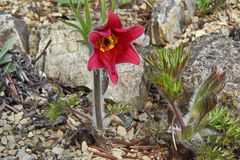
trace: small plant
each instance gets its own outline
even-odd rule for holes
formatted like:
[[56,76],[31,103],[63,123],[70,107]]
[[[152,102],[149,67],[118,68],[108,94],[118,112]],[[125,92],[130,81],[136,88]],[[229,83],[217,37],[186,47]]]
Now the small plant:
[[3,46],[4,47],[0,48],[0,66],[3,65],[4,65],[12,61],[12,55],[6,52],[11,49],[16,42],[16,38],[12,38],[6,42]]
[[207,136],[202,144],[200,145],[198,155],[199,159],[201,158],[205,158],[223,160],[227,159],[228,160],[232,160],[237,159],[236,155],[234,153],[234,149],[238,149],[239,148],[240,140],[240,118],[236,116],[238,115],[233,115],[231,111],[226,107],[218,107],[209,113],[209,115],[207,121],[208,126],[216,132],[214,135]]
[[69,26],[73,27],[74,28],[73,32],[74,31],[80,32],[83,37],[83,41],[82,39],[81,42],[86,43],[88,42],[88,35],[90,32],[92,28],[92,21],[90,16],[89,1],[90,0],[84,0],[84,16],[81,12],[82,0],[79,0],[78,2],[77,9],[75,6],[75,2],[74,4],[72,0],[69,0],[69,5],[70,3],[71,8],[73,11],[74,15],[78,21],[79,23],[79,25],[73,23],[62,19],[62,22]]
[[[225,72],[219,73],[216,67],[213,67],[211,73],[208,78],[205,79],[195,92],[190,103],[189,107],[189,111],[184,117],[182,114],[180,109],[178,108],[180,100],[179,101],[179,96],[183,91],[183,87],[181,79],[180,74],[186,65],[191,54],[183,55],[183,46],[179,46],[178,48],[174,49],[163,49],[155,51],[153,56],[149,56],[145,58],[146,62],[152,66],[156,71],[152,76],[152,80],[158,87],[161,91],[164,96],[167,103],[170,109],[175,115],[172,120],[170,120],[169,124],[172,124],[172,132],[174,131],[176,134],[177,141],[182,142],[186,140],[191,143],[197,138],[201,140],[203,135],[207,134],[207,119],[209,112],[213,110],[217,106],[218,95],[224,87],[226,82],[226,76]],[[174,135],[173,137],[175,148],[177,148],[175,141]],[[178,123],[175,123],[175,119],[176,119]],[[180,126],[180,129],[177,127]]]
[[197,5],[201,13],[204,14],[214,13],[216,11],[222,6],[223,6],[226,0],[197,0],[196,3],[197,1]]
[[58,100],[56,102],[49,104],[49,108],[44,112],[45,116],[49,118],[51,122],[54,122],[57,118],[59,116],[66,111],[67,111],[67,109],[71,106],[75,105],[79,102],[78,99],[74,98],[69,99],[68,101]]
[[124,104],[108,104],[107,107],[107,111],[109,114],[124,113],[128,113],[132,111],[133,109],[130,105]]

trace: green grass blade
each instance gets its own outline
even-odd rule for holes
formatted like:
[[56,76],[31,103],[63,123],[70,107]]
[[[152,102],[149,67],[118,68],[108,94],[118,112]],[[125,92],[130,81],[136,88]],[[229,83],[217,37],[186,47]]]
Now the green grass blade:
[[12,48],[12,47],[16,42],[16,38],[15,37],[10,39],[4,44],[5,45],[1,48],[0,55],[0,59],[2,59],[2,58],[7,51]]

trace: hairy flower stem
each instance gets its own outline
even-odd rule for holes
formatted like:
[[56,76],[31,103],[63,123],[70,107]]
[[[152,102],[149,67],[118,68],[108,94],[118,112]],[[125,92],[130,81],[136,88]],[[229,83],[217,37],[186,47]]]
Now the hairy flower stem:
[[94,111],[96,123],[96,128],[100,130],[103,128],[103,122],[102,124],[103,114],[102,116],[104,107],[103,105],[103,101],[102,88],[102,73],[101,69],[98,69],[93,72],[93,80],[94,86],[92,87],[94,87],[93,91],[94,97]]
[[185,131],[185,125],[181,116],[181,114],[177,108],[174,102],[170,102],[170,105],[175,114],[178,121],[180,125],[182,133],[183,132]]

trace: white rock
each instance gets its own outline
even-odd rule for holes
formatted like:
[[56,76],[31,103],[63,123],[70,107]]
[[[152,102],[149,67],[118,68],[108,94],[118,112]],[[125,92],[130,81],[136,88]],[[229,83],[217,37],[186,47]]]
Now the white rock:
[[58,155],[62,155],[64,151],[64,149],[60,147],[54,147],[52,150],[52,152]]
[[113,114],[111,117],[111,124],[116,127],[116,126],[123,125],[123,121],[116,115]]
[[119,159],[123,159],[122,156],[126,153],[122,150],[117,148],[113,148],[111,151],[114,157],[118,158]]
[[117,134],[120,136],[124,137],[127,133],[125,128],[122,126],[118,126],[117,130]]
[[128,139],[131,140],[133,139],[134,135],[134,128],[131,128],[128,133]]
[[[52,40],[51,44],[46,51],[47,53],[45,64],[46,64],[45,71],[48,76],[56,78],[61,82],[65,84],[79,86],[86,86],[92,90],[93,85],[92,78],[93,73],[87,70],[87,64],[90,56],[90,52],[87,46],[82,44],[76,41],[81,39],[81,35],[76,32],[71,32],[73,29],[62,25],[62,24],[54,24],[57,29],[45,28],[42,30],[40,35],[41,39],[39,44],[39,48],[38,55],[44,47],[50,38]],[[105,98],[109,98],[116,102],[121,102],[128,103],[134,106],[138,106],[142,107],[147,96],[148,84],[144,76],[144,62],[142,58],[142,62],[140,65],[124,64],[120,64],[116,66],[118,73],[119,80],[117,85],[113,85],[110,81],[106,92],[104,96]],[[40,69],[43,62],[42,59],[37,62]]]
[[88,150],[88,146],[85,140],[84,142],[83,140],[81,148],[82,152],[86,152]]
[[2,136],[4,137],[1,137],[1,142],[4,146],[5,145],[9,142],[8,141],[6,136]]
[[146,121],[148,117],[149,116],[145,113],[143,113],[139,115],[139,120],[142,121]]
[[33,132],[29,132],[27,136],[28,138],[32,138],[34,135],[34,133]]
[[14,118],[15,116],[15,124],[19,124],[23,117],[24,112],[23,114],[23,112],[18,112],[20,113],[15,114]]
[[28,123],[28,119],[27,118],[23,118],[20,122],[20,124],[24,125]]
[[151,160],[148,156],[144,155],[146,156],[142,156],[142,159],[145,160]]
[[195,34],[196,38],[201,37],[207,34],[206,33],[204,30],[197,30]]
[[5,146],[0,146],[0,154],[5,148]]

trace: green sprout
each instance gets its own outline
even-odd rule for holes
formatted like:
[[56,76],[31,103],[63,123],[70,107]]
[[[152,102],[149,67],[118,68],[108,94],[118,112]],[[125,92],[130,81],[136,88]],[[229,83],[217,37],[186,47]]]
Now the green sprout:
[[4,44],[2,48],[0,48],[0,65],[3,65],[7,63],[12,61],[12,55],[7,53],[7,51],[11,49],[16,42],[16,38],[12,38],[10,39]]

